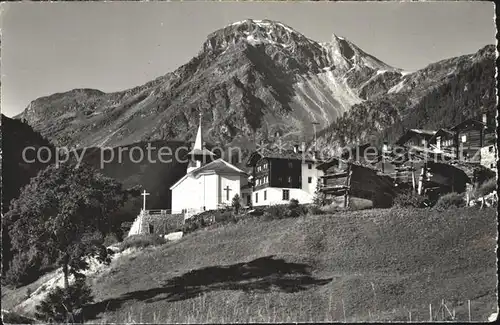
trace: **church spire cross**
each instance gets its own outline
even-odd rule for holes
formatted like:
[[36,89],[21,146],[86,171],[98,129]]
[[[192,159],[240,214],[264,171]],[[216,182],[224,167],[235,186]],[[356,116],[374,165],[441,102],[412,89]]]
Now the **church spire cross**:
[[141,194],[143,197],[143,206],[142,210],[145,211],[146,209],[146,196],[150,195],[150,193],[147,193],[144,189],[143,192]]

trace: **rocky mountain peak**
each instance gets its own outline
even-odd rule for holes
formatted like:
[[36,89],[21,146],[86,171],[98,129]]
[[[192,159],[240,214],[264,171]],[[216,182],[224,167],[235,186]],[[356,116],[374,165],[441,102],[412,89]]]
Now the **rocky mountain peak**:
[[242,42],[252,45],[267,44],[275,45],[284,48],[294,47],[303,44],[315,43],[300,33],[294,30],[290,27],[280,22],[268,20],[261,20],[247,19],[247,20],[236,22],[229,25],[210,34],[203,46],[203,51],[223,51],[232,45]]

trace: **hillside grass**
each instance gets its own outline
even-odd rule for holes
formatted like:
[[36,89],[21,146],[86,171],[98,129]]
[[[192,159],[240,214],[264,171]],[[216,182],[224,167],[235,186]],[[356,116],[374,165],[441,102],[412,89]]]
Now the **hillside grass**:
[[433,304],[434,319],[441,317],[439,306],[443,298],[450,309],[455,309],[458,320],[467,321],[467,301],[471,299],[472,321],[485,320],[497,307],[496,249],[497,227],[496,209],[458,209],[444,211],[421,209],[378,209],[265,221],[257,219],[243,220],[237,223],[191,233],[179,241],[156,247],[147,247],[139,254],[124,257],[116,262],[106,275],[89,279],[97,302],[84,310],[90,323],[173,322],[239,322],[408,321],[410,309],[413,321],[425,321],[429,319],[429,304]]

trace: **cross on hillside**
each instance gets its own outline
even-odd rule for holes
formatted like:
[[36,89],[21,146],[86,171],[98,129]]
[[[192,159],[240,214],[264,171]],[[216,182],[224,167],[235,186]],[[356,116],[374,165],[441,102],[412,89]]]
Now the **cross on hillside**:
[[143,197],[143,209],[145,212],[146,208],[146,196],[151,194],[149,193],[147,193],[144,189],[142,194],[141,194]]
[[229,191],[230,191],[232,190],[228,187],[230,186],[226,186],[226,188],[224,189],[226,192],[226,199],[229,200]]

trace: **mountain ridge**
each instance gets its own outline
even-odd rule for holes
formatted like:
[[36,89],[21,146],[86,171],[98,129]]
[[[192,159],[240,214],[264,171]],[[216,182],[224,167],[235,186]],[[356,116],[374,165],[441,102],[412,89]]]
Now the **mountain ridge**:
[[[330,41],[321,43],[310,39],[288,26],[279,22],[247,19],[226,26],[209,34],[197,55],[180,67],[143,85],[122,91],[107,93],[92,89],[76,90],[35,99],[19,116],[56,145],[75,147],[115,146],[126,145],[139,141],[168,140],[190,141],[194,136],[200,111],[203,115],[204,138],[213,143],[227,145],[244,142],[249,143],[267,142],[278,133],[287,141],[310,141],[313,137],[312,123],[317,122],[325,135],[342,115],[348,116],[353,107],[365,106],[378,111],[380,102],[396,100],[398,106],[404,103],[399,93],[410,93],[397,88],[409,88],[405,80],[411,80],[410,85],[418,90],[412,92],[413,106],[424,97],[431,82],[427,82],[423,69],[411,73],[389,66],[342,37],[333,34]],[[439,62],[435,70],[449,69],[446,62],[457,64],[452,57]]]

